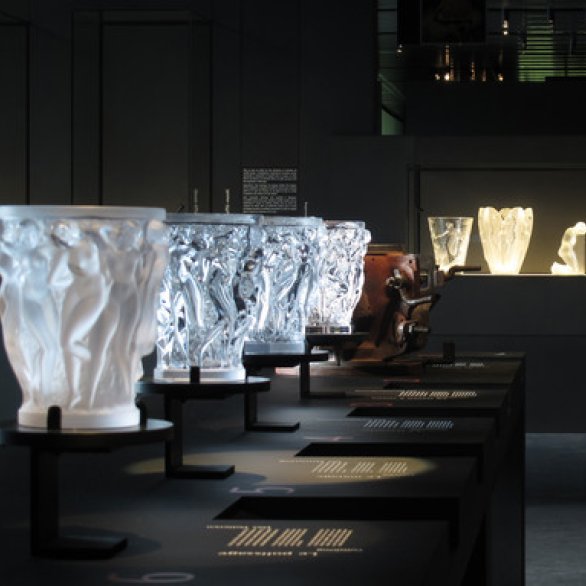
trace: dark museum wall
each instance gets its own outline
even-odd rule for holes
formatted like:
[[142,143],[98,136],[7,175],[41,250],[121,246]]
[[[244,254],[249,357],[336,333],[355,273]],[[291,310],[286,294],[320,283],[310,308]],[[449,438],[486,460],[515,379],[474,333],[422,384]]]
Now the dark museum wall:
[[[527,84],[414,84],[406,88],[405,135],[379,136],[376,46],[376,2],[361,0],[0,0],[0,203],[50,203],[147,205],[191,209],[196,189],[200,211],[224,211],[224,189],[231,189],[231,211],[240,212],[243,167],[289,167],[299,169],[298,213],[307,201],[309,214],[328,218],[365,220],[377,242],[403,242],[412,249],[430,252],[425,223],[428,214],[475,214],[479,205],[533,205],[536,211],[535,232],[524,270],[546,273],[554,260],[562,229],[586,217],[586,118],[583,114],[586,86],[583,82]],[[581,355],[586,345],[586,318],[570,308],[581,307],[581,280],[488,278],[477,276],[450,282],[432,317],[432,348],[445,339],[455,339],[460,349],[528,350],[528,424],[531,431],[586,431],[579,414],[586,405],[579,388]],[[19,401],[19,392],[3,357],[1,367],[5,387],[0,397],[0,419],[13,416]],[[478,236],[473,236],[469,261],[483,263]],[[554,387],[564,407],[552,414],[550,399]],[[565,364],[558,372],[550,364]]]

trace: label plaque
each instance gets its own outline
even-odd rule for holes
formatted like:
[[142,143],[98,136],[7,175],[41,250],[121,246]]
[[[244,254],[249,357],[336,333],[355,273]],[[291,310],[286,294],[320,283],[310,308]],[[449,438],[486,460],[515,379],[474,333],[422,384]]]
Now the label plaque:
[[261,214],[276,214],[298,212],[298,169],[293,167],[262,167],[256,168],[244,167],[242,171],[242,213]]
[[362,552],[363,548],[352,546],[356,538],[354,529],[347,527],[324,526],[320,527],[304,526],[286,526],[276,527],[272,525],[230,525],[219,524],[207,526],[208,531],[229,531],[224,546],[217,551],[218,557],[281,558],[285,557],[294,558],[315,558],[319,556],[337,554],[357,554]]
[[410,476],[420,473],[425,467],[422,463],[413,458],[388,458],[366,457],[316,458],[297,457],[293,459],[279,460],[279,464],[296,468],[301,476],[312,482],[346,481],[347,482],[379,480]]
[[473,400],[478,398],[478,391],[472,390],[422,390],[400,389],[383,390],[379,389],[365,389],[353,391],[352,395],[357,396],[364,396],[374,400],[379,399],[398,401],[460,401]]

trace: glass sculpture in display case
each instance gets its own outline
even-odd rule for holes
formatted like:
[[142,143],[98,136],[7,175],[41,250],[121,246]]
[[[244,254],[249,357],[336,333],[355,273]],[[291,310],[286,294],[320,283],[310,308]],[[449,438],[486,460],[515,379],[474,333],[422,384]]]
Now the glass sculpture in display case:
[[428,217],[428,224],[436,263],[441,271],[447,271],[454,266],[462,266],[466,264],[466,260],[472,227],[474,219],[471,217]]
[[0,206],[0,312],[7,355],[22,390],[23,401],[18,413],[19,425],[46,428],[48,408],[55,406],[60,407],[62,428],[112,428],[138,425],[141,416],[135,405],[134,383],[142,376],[141,357],[152,350],[156,336],[156,308],[158,291],[168,256],[168,243],[164,209],[86,206]]
[[323,227],[323,222],[320,218],[310,217],[290,217],[264,216],[262,220],[263,241],[262,246],[262,258],[260,268],[263,285],[255,312],[255,322],[244,348],[247,353],[265,354],[276,353],[302,353],[306,351],[305,330],[312,293],[317,284],[317,263],[320,231]]
[[263,276],[260,269],[260,230],[257,216],[238,214],[169,214],[167,220],[170,231],[170,261],[165,273],[161,290],[158,314],[157,363],[154,375],[155,380],[190,380],[190,367],[199,367],[201,382],[245,380],[245,372],[242,362],[242,353],[245,337],[254,320],[255,309]]
[[321,232],[317,269],[318,277],[318,284],[312,299],[307,331],[313,333],[352,333],[352,315],[361,295],[364,281],[364,259],[371,236],[362,221],[338,221],[328,220],[324,222],[325,227]]
[[480,237],[485,258],[492,274],[518,274],[524,261],[531,237],[533,222],[533,209],[517,207],[498,210],[492,207],[481,207],[478,213],[478,222]]
[[586,223],[582,222],[578,222],[573,226],[566,228],[559,247],[558,254],[565,264],[554,262],[551,267],[551,273],[557,275],[576,275],[585,273],[585,256],[586,252],[585,245]]

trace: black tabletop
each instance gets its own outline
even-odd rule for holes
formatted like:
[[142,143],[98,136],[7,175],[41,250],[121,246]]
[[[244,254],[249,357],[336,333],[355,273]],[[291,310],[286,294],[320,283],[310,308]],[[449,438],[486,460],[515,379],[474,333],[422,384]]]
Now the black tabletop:
[[108,449],[130,445],[169,440],[172,436],[174,426],[168,421],[153,419],[148,419],[145,425],[140,425],[123,428],[93,429],[70,429],[48,430],[44,428],[27,427],[14,424],[0,429],[0,442],[7,445],[17,445],[56,450],[69,451],[104,449]]

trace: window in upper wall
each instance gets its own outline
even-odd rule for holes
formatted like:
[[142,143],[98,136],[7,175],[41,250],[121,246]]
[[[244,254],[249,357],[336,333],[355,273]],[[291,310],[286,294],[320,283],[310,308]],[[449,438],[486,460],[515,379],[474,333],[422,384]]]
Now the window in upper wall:
[[393,83],[387,81],[383,78],[379,77],[379,84],[381,111],[381,135],[399,135],[403,134],[404,107],[405,99],[403,95]]
[[[544,82],[551,79],[586,77],[586,7],[583,2],[568,0],[537,0],[530,2],[523,0],[377,0],[378,24],[377,28],[379,73],[382,91],[385,84],[391,84],[400,92],[405,83],[421,81],[502,83],[511,82]],[[385,105],[383,94],[380,102]]]
[[399,135],[403,134],[403,122],[385,110],[381,108],[381,135],[385,136],[394,135]]

